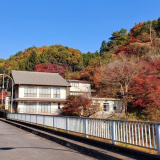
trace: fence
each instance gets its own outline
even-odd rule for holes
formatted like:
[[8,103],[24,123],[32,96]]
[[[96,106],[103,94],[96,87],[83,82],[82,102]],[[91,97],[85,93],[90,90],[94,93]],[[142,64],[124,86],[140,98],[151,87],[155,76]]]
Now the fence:
[[23,114],[9,113],[7,116],[8,119],[13,119],[45,126],[53,127],[54,131],[56,129],[62,129],[66,131],[67,133],[72,132],[81,133],[82,135],[83,133],[86,138],[91,137],[96,137],[111,140],[113,145],[117,143],[115,142],[119,142],[123,143],[142,147],[150,149],[157,150],[158,155],[160,155],[160,123],[152,122],[131,121],[123,120],[113,120],[103,119],[81,118],[74,117],[54,116],[41,115]]

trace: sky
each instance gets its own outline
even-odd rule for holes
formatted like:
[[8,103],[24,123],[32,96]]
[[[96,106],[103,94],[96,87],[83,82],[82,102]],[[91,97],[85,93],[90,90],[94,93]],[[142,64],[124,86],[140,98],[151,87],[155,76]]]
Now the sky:
[[136,23],[142,22],[150,20],[157,20],[160,16],[160,0],[0,0],[0,58],[6,59],[10,56],[15,54],[19,51],[24,51],[26,48],[34,46],[38,47],[59,44],[77,49],[78,49],[83,53],[94,52],[99,49],[103,40],[109,41],[108,40],[113,32],[124,28],[129,31],[134,25]]

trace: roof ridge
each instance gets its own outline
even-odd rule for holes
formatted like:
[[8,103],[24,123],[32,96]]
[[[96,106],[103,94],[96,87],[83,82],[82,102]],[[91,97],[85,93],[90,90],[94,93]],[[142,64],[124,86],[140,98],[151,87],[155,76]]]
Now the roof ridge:
[[59,73],[55,73],[47,72],[43,72],[31,71],[26,71],[16,70],[12,70],[12,72],[22,72],[35,73],[41,73],[54,74],[58,74],[59,76]]

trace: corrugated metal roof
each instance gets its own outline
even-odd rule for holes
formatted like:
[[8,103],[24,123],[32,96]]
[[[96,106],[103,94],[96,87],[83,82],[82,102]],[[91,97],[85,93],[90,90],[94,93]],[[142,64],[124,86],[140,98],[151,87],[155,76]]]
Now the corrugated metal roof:
[[19,84],[32,85],[37,85],[54,86],[70,86],[70,84],[62,77],[57,73],[53,73],[39,72],[22,71],[17,71],[13,70],[12,72],[12,76],[15,84]]

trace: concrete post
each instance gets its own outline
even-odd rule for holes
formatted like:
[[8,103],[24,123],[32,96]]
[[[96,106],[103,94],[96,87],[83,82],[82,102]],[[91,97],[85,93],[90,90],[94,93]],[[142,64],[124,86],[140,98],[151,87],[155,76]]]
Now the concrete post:
[[157,148],[157,154],[160,155],[160,124],[157,124],[156,127],[156,134]]

